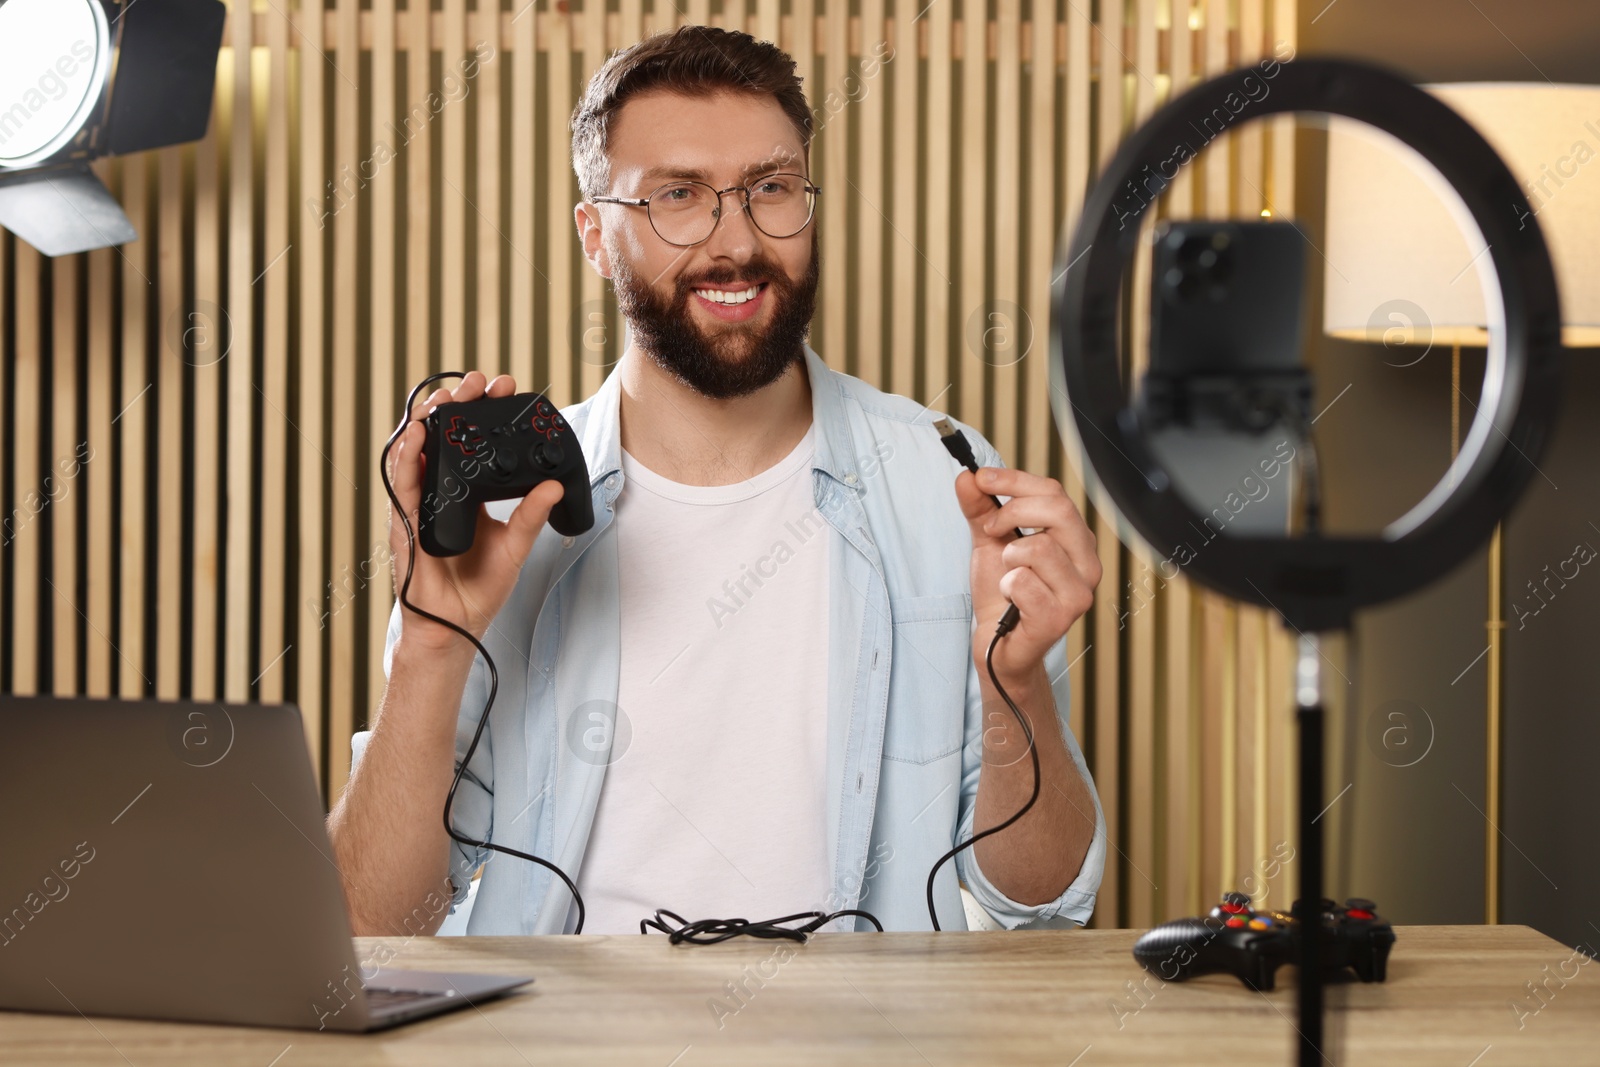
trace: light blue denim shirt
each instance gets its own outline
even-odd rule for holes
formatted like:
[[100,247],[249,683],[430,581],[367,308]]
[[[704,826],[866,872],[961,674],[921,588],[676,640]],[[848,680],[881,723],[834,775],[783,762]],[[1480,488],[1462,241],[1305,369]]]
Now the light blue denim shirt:
[[[830,910],[861,908],[876,914],[886,930],[931,930],[925,895],[929,867],[973,828],[983,734],[979,679],[972,655],[971,536],[953,488],[958,468],[930,424],[938,414],[830,368],[807,346],[816,448],[811,467],[816,506],[831,528],[829,619],[828,693],[826,842],[832,865]],[[595,526],[576,539],[543,530],[508,601],[484,638],[499,671],[499,692],[488,727],[457,792],[452,814],[457,831],[546,858],[577,879],[605,777],[606,757],[566,740],[584,733],[580,710],[616,706],[619,668],[619,571],[613,509],[623,486],[619,415],[620,377],[613,371],[593,396],[562,411],[581,441],[590,474]],[[577,915],[567,888],[546,869],[520,859],[452,843],[453,907],[465,898],[472,872],[487,861],[469,921],[469,935],[571,932]],[[1104,868],[1108,834],[1097,795],[1095,834],[1078,876],[1057,899],[1033,907],[1011,900],[989,883],[970,848],[941,868],[934,897],[943,929],[967,928],[956,877],[1003,927],[1081,925],[1090,917]],[[1063,733],[1074,763],[1094,791],[1081,751],[1067,724],[1069,692],[1064,639],[1045,658]],[[472,670],[459,708],[457,765],[483,713],[489,678],[480,656]],[[981,465],[1001,466],[997,451],[978,433],[963,425]],[[398,633],[398,611],[391,617],[385,654],[387,672]],[[514,501],[490,511],[503,518]]]

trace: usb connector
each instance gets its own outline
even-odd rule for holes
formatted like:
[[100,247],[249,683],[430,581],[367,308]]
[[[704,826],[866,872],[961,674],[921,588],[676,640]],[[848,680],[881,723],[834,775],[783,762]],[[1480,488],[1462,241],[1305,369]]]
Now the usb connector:
[[[979,468],[970,444],[963,433],[946,417],[941,417],[933,422],[934,428],[940,433],[942,442],[953,457],[975,475]],[[1016,605],[1010,604],[997,627],[997,636],[1009,633],[1021,619]],[[996,495],[988,494],[998,509],[1003,504]],[[1019,538],[1024,536],[1022,529],[1014,529],[1015,535]]]

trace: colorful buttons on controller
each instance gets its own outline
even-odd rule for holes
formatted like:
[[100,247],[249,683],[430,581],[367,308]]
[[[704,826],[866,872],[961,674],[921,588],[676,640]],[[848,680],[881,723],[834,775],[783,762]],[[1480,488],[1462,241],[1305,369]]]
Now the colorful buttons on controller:
[[1251,919],[1248,925],[1250,929],[1257,930],[1263,930],[1273,928],[1275,924],[1271,917],[1265,916],[1258,916]]
[[547,404],[540,404],[536,409],[536,413],[531,423],[533,430],[548,437],[552,432],[562,432],[569,429],[568,425],[562,416]]
[[1247,913],[1249,910],[1248,905],[1231,902],[1223,902],[1220,906],[1222,912],[1232,915],[1239,915]]
[[1234,915],[1227,919],[1225,924],[1228,928],[1237,929],[1244,928],[1247,924],[1247,920],[1241,915]]

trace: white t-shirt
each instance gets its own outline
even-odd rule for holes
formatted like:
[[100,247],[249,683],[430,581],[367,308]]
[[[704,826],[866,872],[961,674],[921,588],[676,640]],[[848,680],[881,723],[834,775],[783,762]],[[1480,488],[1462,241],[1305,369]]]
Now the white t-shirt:
[[622,452],[624,487],[616,506],[621,606],[619,709],[606,777],[578,881],[587,909],[585,932],[638,934],[640,921],[663,907],[688,919],[767,919],[825,907],[832,883],[825,833],[829,530],[813,501],[814,426],[783,461],[741,483],[711,487],[686,486],[661,477]]

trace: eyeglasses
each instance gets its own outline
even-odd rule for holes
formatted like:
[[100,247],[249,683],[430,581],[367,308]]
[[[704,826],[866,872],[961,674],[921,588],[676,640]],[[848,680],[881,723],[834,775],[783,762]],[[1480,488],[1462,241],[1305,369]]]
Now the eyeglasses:
[[643,199],[602,196],[592,198],[593,203],[614,203],[629,206],[644,206],[653,229],[667,243],[682,247],[697,245],[709,239],[721,217],[721,199],[727,192],[743,193],[743,208],[757,229],[772,238],[785,238],[797,234],[811,222],[820,188],[812,185],[801,174],[773,173],[754,180],[747,185],[735,186],[719,191],[707,184],[693,181],[677,182],[662,186]]

